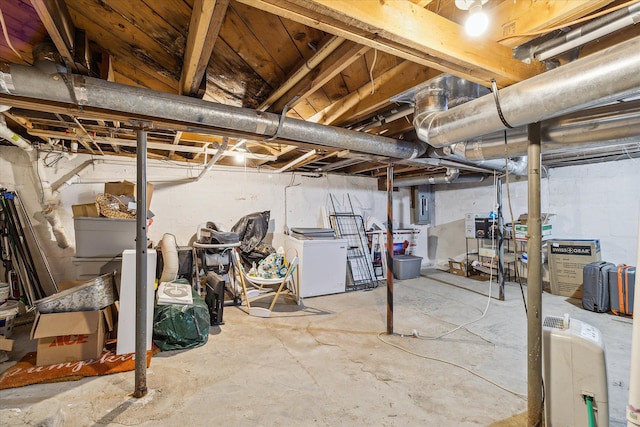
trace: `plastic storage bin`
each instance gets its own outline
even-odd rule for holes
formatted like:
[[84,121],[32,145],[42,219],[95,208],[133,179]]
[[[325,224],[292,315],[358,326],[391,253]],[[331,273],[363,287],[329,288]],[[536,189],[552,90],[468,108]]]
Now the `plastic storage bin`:
[[399,280],[409,279],[416,278],[420,276],[420,270],[422,258],[417,256],[411,255],[398,255],[393,257],[393,269],[394,277]]
[[74,217],[74,223],[76,247],[76,257],[111,257],[119,255],[126,249],[136,249],[136,219],[125,219],[85,217]]
[[19,301],[7,300],[4,304],[0,305],[0,335],[2,335],[6,338],[10,338],[12,334],[12,330],[14,325],[14,321],[19,312]]

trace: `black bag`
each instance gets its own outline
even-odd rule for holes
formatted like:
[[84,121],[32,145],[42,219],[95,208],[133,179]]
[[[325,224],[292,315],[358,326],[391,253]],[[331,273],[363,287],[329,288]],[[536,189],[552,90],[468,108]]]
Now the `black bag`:
[[596,312],[608,312],[610,308],[609,279],[609,271],[616,271],[615,264],[604,261],[596,261],[584,266],[583,271],[583,289],[582,304],[585,309]]

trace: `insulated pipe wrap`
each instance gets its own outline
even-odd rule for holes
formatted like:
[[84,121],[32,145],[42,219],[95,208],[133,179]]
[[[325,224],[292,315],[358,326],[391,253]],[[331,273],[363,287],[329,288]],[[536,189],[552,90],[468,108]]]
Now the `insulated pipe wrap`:
[[[499,101],[505,120],[513,127],[521,126],[624,97],[637,93],[640,82],[640,37],[636,37],[625,42],[508,87],[499,91]],[[419,138],[437,148],[500,130],[506,128],[498,114],[493,94],[489,94],[455,108],[435,114],[427,114],[415,120],[419,125],[416,129]]]

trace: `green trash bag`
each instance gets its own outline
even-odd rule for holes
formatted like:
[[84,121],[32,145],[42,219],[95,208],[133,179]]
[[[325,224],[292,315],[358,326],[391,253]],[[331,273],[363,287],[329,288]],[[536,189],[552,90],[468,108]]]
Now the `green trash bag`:
[[[204,300],[196,291],[192,289],[193,301],[192,305],[173,304],[161,306],[156,305],[154,310],[153,331],[153,343],[163,351],[195,348],[204,345],[208,339],[210,323],[210,318],[209,309]],[[178,279],[175,283],[188,283],[185,279]]]

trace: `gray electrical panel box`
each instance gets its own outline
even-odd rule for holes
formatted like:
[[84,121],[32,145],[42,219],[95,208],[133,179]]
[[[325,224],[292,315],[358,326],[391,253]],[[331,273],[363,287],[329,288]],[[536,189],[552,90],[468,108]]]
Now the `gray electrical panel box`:
[[435,221],[435,194],[432,188],[432,185],[422,185],[415,188],[414,196],[413,223],[420,225],[432,225]]

